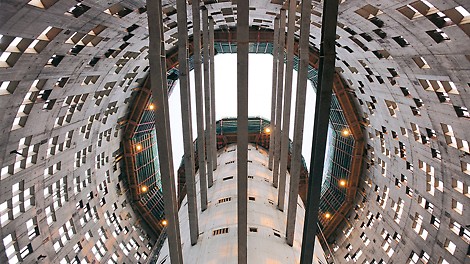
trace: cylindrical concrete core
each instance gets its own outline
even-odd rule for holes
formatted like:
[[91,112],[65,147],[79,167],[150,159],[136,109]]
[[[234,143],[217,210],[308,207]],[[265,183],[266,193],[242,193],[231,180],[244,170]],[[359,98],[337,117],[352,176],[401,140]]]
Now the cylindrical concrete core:
[[[208,191],[208,208],[203,212],[199,212],[199,226],[200,236],[197,244],[192,246],[190,242],[187,197],[183,200],[179,212],[181,235],[184,263],[199,264],[237,264],[237,258],[237,177],[236,168],[237,146],[234,144],[218,151],[220,164],[214,172],[214,185]],[[255,145],[249,144],[248,149],[248,231],[248,263],[259,264],[281,264],[300,263],[300,252],[305,210],[302,200],[297,196],[297,216],[293,247],[287,245],[285,235],[287,216],[287,210],[282,212],[276,208],[277,194],[277,189],[272,186],[272,171],[268,169],[268,152],[261,148],[257,149]],[[318,239],[316,239],[316,243],[313,263],[327,263]],[[156,263],[171,263],[168,252],[168,244],[166,240]],[[287,172],[287,191],[289,188],[290,176]],[[197,184],[197,195],[200,195],[199,184]],[[199,174],[197,173],[195,181],[199,181]],[[289,198],[286,193],[286,205]]]

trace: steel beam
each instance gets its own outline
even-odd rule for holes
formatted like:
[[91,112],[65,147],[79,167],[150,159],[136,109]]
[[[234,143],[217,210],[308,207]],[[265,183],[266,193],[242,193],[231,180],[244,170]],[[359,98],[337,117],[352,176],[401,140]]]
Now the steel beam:
[[288,245],[293,246],[297,208],[297,203],[299,191],[299,186],[300,174],[302,166],[302,152],[303,136],[305,113],[306,95],[308,78],[309,56],[309,40],[311,15],[310,12],[312,6],[310,1],[302,1],[301,12],[300,32],[299,65],[297,82],[296,97],[294,128],[293,144],[291,166],[287,217],[286,234],[286,241]]
[[274,24],[274,29],[273,52],[273,63],[272,86],[272,92],[271,109],[270,130],[269,158],[268,163],[268,167],[271,171],[273,167],[273,160],[275,144],[274,145],[275,137],[275,131],[277,130],[275,121],[276,117],[276,109],[277,79],[278,69],[277,71],[278,63],[279,29],[279,19],[275,17]]
[[211,137],[213,152],[212,156],[213,160],[213,165],[212,170],[217,170],[217,146],[216,133],[215,98],[215,68],[214,59],[215,55],[214,48],[214,21],[211,16],[209,19],[209,47],[210,69],[210,76],[211,98]]
[[289,149],[289,137],[290,121],[292,89],[293,70],[294,58],[294,37],[296,13],[296,0],[290,0],[289,4],[287,38],[287,49],[286,53],[287,61],[286,65],[284,99],[282,125],[281,150],[280,160],[279,177],[278,200],[278,209],[282,211],[284,210],[286,178]]
[[278,70],[277,89],[276,118],[275,122],[277,126],[275,137],[275,145],[273,161],[273,186],[277,188],[278,187],[279,177],[280,150],[281,138],[282,107],[282,103],[284,86],[283,84],[284,80],[284,53],[285,41],[286,13],[286,9],[281,9],[280,14],[279,44],[278,55]]
[[188,209],[190,233],[191,244],[196,245],[199,235],[198,222],[197,201],[196,194],[195,173],[193,139],[192,128],[191,100],[189,78],[188,55],[188,29],[186,21],[187,21],[187,6],[185,0],[177,0],[176,6],[179,12],[177,12],[178,30],[178,49],[179,71],[180,93],[183,137],[184,149],[184,160]]
[[151,88],[153,96],[153,101],[155,105],[155,127],[157,131],[157,141],[159,144],[158,150],[161,174],[165,177],[161,178],[162,184],[164,204],[164,209],[168,224],[167,229],[170,257],[172,263],[182,264],[183,262],[179,224],[174,175],[171,146],[171,139],[168,106],[168,97],[166,71],[164,40],[163,33],[162,11],[161,0],[152,1],[147,1],[149,33],[149,56],[150,68]]
[[213,140],[211,134],[212,129],[211,104],[212,99],[210,83],[210,70],[209,59],[210,61],[209,48],[208,11],[206,8],[203,8],[202,13],[203,49],[204,61],[203,59],[204,87],[204,91],[205,121],[206,126],[205,129],[205,140],[206,146],[205,148],[206,152],[207,172],[208,188],[212,187],[213,183],[213,146],[212,148]]
[[339,0],[325,0],[323,8],[321,37],[320,44],[320,59],[318,76],[318,85],[316,99],[314,127],[309,179],[307,200],[300,260],[300,264],[312,264],[315,243],[315,239],[318,229],[318,215],[320,199],[325,153],[326,148],[328,125],[334,75],[335,71],[335,43]]
[[237,3],[237,89],[237,176],[238,214],[238,264],[247,264],[247,225],[248,171],[247,163],[248,151],[248,64],[249,40],[249,0],[238,0]]
[[204,211],[207,209],[207,182],[206,173],[205,150],[204,121],[203,91],[201,71],[201,43],[200,20],[200,1],[193,1],[192,4],[193,26],[193,36],[194,50],[193,55],[194,65],[195,85],[196,105],[197,127],[197,131],[198,135],[197,140],[198,161],[199,167],[199,174],[200,188],[201,210]]

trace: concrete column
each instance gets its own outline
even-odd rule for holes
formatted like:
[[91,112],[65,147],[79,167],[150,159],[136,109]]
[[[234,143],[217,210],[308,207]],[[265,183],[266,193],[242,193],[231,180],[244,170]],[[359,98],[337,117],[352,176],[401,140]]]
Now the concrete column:
[[156,106],[155,115],[157,135],[157,141],[159,145],[158,150],[161,174],[168,177],[162,177],[162,182],[164,205],[164,209],[168,224],[167,229],[168,240],[170,251],[170,258],[172,263],[182,264],[183,262],[179,224],[176,196],[176,191],[171,148],[171,139],[168,106],[168,97],[166,73],[164,41],[161,4],[161,0],[147,1],[148,13],[149,35],[149,58],[150,66],[151,88],[153,96],[153,102]]
[[206,174],[205,151],[204,121],[203,91],[201,71],[201,43],[200,20],[200,1],[193,1],[192,4],[193,26],[193,40],[194,48],[193,55],[195,79],[196,110],[197,120],[197,130],[198,134],[197,141],[200,184],[201,198],[201,210],[203,211],[207,209],[207,181]]
[[199,235],[196,190],[195,179],[194,153],[192,127],[191,100],[189,80],[188,53],[188,38],[187,15],[187,6],[185,0],[177,0],[176,6],[179,12],[177,12],[178,32],[178,49],[179,71],[180,93],[182,121],[183,140],[184,146],[184,161],[186,182],[189,222],[191,244],[196,245]]
[[290,180],[287,217],[286,236],[287,245],[293,246],[294,235],[296,222],[297,204],[299,190],[298,189],[302,164],[302,153],[303,135],[305,114],[306,92],[308,79],[309,55],[309,49],[310,19],[311,1],[303,1],[302,4],[299,47],[299,66],[297,82],[294,130],[292,156],[291,163]]
[[283,83],[284,73],[284,56],[285,38],[286,16],[286,10],[282,9],[281,8],[280,15],[279,43],[278,49],[278,72],[277,87],[276,118],[275,122],[277,126],[275,133],[275,145],[273,161],[273,183],[274,187],[278,188],[279,176],[280,151],[281,137],[282,106],[283,93],[284,87]]
[[237,88],[237,169],[238,219],[238,264],[247,264],[247,231],[248,233],[247,223],[248,169],[247,165],[248,147],[248,63],[249,41],[249,0],[238,0],[237,3]]
[[213,157],[213,170],[217,170],[217,150],[216,127],[216,120],[215,97],[215,72],[214,67],[215,69],[214,58],[215,54],[214,49],[214,21],[211,16],[209,19],[209,44],[210,70],[211,104],[211,116],[212,120],[211,133],[211,138],[213,150],[212,159]]
[[322,32],[320,43],[320,57],[317,92],[316,99],[314,127],[311,159],[309,176],[307,200],[300,260],[300,264],[311,264],[312,262],[315,244],[315,239],[318,229],[318,217],[325,153],[327,138],[328,125],[335,68],[335,50],[336,32],[338,12],[338,1],[330,0],[324,1],[322,20]]
[[271,108],[270,131],[271,129],[270,136],[269,153],[268,167],[271,171],[273,167],[273,160],[275,144],[274,145],[276,126],[275,120],[276,118],[276,99],[277,87],[278,59],[279,25],[279,20],[277,17],[274,21],[274,29],[273,52],[273,64],[272,87],[272,93]]
[[209,63],[210,58],[209,51],[209,41],[208,18],[208,11],[205,7],[202,11],[203,49],[204,61],[203,59],[204,85],[204,91],[205,121],[206,126],[205,133],[206,153],[207,169],[207,173],[208,187],[212,187],[213,183],[213,150],[211,136],[212,127],[211,108],[212,95],[211,94],[210,79],[209,72],[210,74]]
[[283,111],[282,131],[283,131],[281,139],[281,150],[279,174],[278,204],[278,209],[282,211],[284,210],[285,194],[286,177],[289,147],[289,137],[290,121],[292,89],[293,68],[294,58],[294,37],[296,13],[296,0],[290,0],[289,5],[288,27],[287,38],[287,50],[286,54],[287,58],[285,80],[285,87]]

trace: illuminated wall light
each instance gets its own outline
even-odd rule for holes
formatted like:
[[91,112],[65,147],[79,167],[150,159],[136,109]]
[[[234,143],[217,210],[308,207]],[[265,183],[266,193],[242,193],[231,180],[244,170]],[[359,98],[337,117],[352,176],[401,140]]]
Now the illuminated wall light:
[[346,187],[347,183],[347,181],[343,179],[344,180],[340,180],[339,183],[339,185],[342,187]]
[[266,128],[265,129],[265,133],[270,133],[271,131],[272,130],[268,127]]
[[327,212],[328,213],[324,213],[326,214],[324,215],[326,219],[329,219],[331,216],[331,214]]
[[141,188],[142,193],[146,193],[148,191],[148,187],[146,185],[142,185]]
[[155,109],[155,105],[154,104],[150,104],[148,107],[149,110],[154,110]]
[[164,226],[167,226],[168,223],[167,220],[162,220],[161,224]]
[[351,132],[350,133],[349,129],[343,129],[341,133],[344,137],[346,137],[350,136]]
[[142,145],[141,144],[137,144],[135,147],[135,148],[137,151],[141,151],[142,149]]

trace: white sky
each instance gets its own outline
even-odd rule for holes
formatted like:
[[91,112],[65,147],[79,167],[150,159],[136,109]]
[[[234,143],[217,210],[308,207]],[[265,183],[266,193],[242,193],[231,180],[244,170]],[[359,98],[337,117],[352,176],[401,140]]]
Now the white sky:
[[[259,116],[269,120],[271,115],[272,67],[273,56],[269,54],[250,54],[249,57],[249,116]],[[236,117],[237,109],[237,71],[236,54],[220,54],[215,57],[215,90],[216,120],[228,117]],[[180,91],[179,81],[174,88],[169,99],[170,111],[170,120],[174,167],[176,173],[184,153],[181,118]],[[310,82],[308,82],[306,104],[306,112],[304,126],[303,148],[302,153],[307,164],[307,168],[310,161],[310,157],[312,142],[315,102],[315,93]],[[197,138],[194,81],[194,73],[192,70],[190,73],[193,136],[194,141]],[[291,140],[293,134],[297,72],[294,70],[290,131]]]

